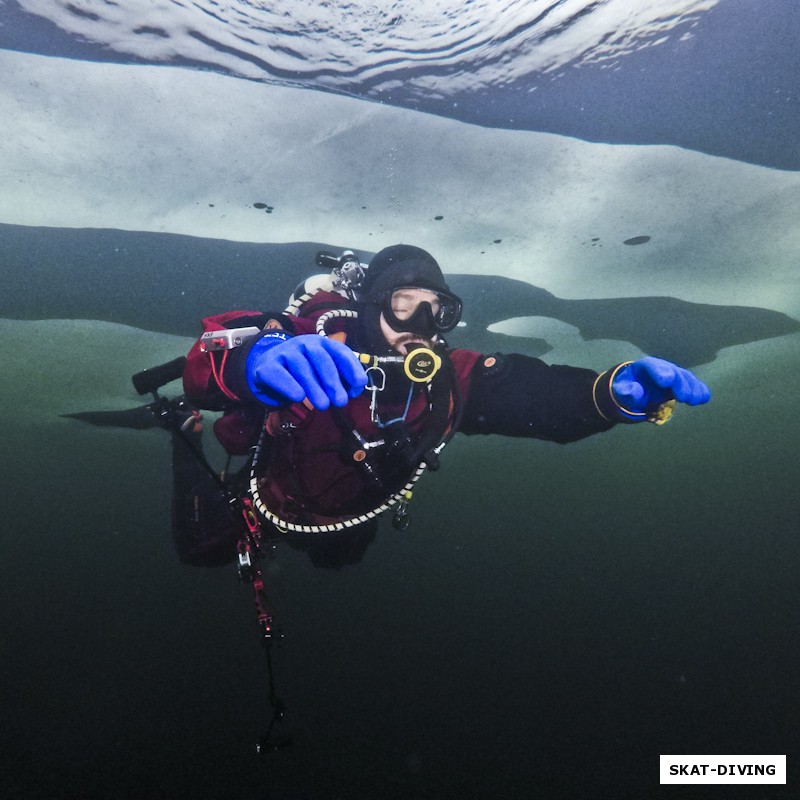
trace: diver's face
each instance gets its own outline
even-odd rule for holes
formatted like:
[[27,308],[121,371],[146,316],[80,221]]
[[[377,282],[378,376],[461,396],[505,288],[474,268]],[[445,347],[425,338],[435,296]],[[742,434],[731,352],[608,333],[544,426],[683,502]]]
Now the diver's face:
[[[438,312],[440,303],[438,295],[434,292],[418,288],[403,288],[397,290],[392,294],[391,303],[392,312],[398,321],[409,319],[417,309],[420,303],[425,302],[430,304],[431,311],[435,316]],[[390,327],[385,318],[384,314],[381,314],[380,321],[381,330],[389,346],[402,355],[406,355],[413,345],[432,346],[434,341],[425,338],[419,334],[410,332],[397,331]]]

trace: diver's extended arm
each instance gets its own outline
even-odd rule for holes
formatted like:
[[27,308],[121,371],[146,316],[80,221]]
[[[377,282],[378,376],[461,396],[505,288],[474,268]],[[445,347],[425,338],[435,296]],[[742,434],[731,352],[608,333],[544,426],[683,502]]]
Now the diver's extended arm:
[[537,438],[566,443],[609,429],[618,423],[635,423],[647,420],[660,422],[669,414],[661,407],[674,400],[692,405],[707,402],[710,396],[709,388],[690,372],[660,359],[647,358],[625,363],[600,374],[588,369],[559,365],[549,365],[539,359],[518,354],[497,354],[480,359],[470,374],[467,397],[460,430],[468,434],[493,434]]

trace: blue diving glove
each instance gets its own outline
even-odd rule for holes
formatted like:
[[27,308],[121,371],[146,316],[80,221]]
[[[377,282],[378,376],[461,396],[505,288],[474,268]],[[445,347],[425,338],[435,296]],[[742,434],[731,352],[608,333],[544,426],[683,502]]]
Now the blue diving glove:
[[692,406],[707,403],[711,397],[710,389],[691,372],[670,362],[652,357],[645,357],[619,367],[613,377],[611,385],[613,398],[620,407],[620,412],[631,418],[647,418],[663,405],[675,401],[685,403]]
[[342,407],[363,391],[367,382],[365,370],[351,349],[339,341],[314,334],[304,334],[291,338],[282,333],[268,333],[252,346],[246,362],[246,376],[248,385],[256,398],[266,405],[277,406],[292,402],[300,402],[306,399],[317,409],[324,410],[331,405]]

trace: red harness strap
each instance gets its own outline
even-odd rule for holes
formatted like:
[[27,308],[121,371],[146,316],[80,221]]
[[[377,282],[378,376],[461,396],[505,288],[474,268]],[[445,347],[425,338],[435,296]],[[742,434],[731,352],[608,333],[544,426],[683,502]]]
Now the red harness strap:
[[272,614],[268,607],[266,593],[261,571],[257,564],[257,560],[263,556],[261,545],[261,532],[253,505],[249,497],[245,497],[242,501],[243,505],[242,514],[248,530],[246,534],[241,537],[237,545],[239,577],[242,582],[252,583],[254,594],[254,601],[258,621],[264,640],[270,640],[274,635]]

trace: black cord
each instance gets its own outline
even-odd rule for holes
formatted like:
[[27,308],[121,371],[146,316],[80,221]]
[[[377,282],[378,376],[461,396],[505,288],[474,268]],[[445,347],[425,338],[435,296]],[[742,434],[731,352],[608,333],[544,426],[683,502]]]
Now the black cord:
[[285,711],[285,706],[283,702],[277,695],[275,690],[271,651],[271,638],[265,637],[263,641],[266,656],[269,690],[269,697],[272,714],[269,724],[265,732],[256,744],[256,752],[262,756],[293,745],[292,736],[284,735],[272,738],[272,732],[276,723],[283,719]]

